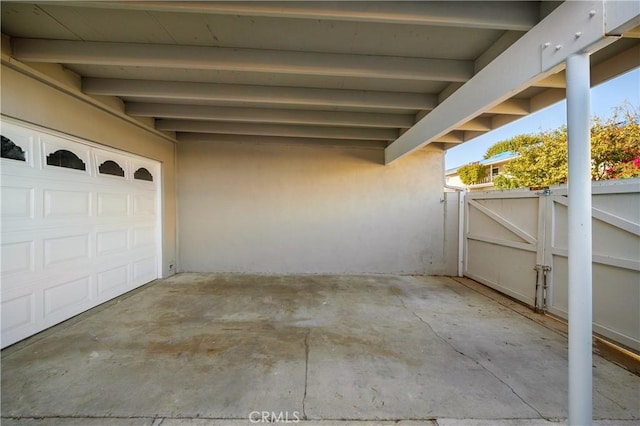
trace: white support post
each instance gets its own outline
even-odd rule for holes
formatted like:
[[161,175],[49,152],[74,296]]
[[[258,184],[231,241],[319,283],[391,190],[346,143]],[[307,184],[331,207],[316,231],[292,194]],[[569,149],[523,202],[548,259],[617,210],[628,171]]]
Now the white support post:
[[590,134],[590,68],[588,52],[570,55],[567,60],[567,114],[568,136],[568,221],[568,255],[569,321],[569,425],[587,426],[592,424],[592,254]]

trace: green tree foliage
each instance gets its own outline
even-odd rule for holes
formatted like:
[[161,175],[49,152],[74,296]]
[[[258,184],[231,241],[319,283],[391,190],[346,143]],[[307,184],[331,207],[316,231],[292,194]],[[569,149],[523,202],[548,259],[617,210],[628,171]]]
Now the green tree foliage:
[[502,189],[511,189],[518,188],[519,184],[517,180],[513,178],[509,177],[503,173],[493,178],[493,184],[495,188]]
[[519,155],[505,166],[505,175],[510,178],[510,185],[517,187],[529,187],[538,188],[566,182],[568,172],[567,163],[567,137],[566,128],[564,127],[553,131],[537,134],[537,143],[520,146],[516,151]]
[[527,135],[519,135],[507,140],[500,141],[489,147],[484,155],[484,159],[487,159],[499,154],[509,151],[513,152],[517,152],[520,147],[529,145],[537,143],[539,141],[537,135],[525,134]]
[[640,113],[628,105],[616,109],[612,117],[606,120],[602,120],[596,117],[591,130],[592,147],[591,152],[593,166],[592,171],[592,178],[596,180],[640,177]]
[[[520,187],[529,187],[538,188],[567,182],[568,175],[567,152],[567,130],[565,126],[555,130],[534,135],[526,135],[494,145],[499,147],[490,152],[495,152],[506,146],[519,155],[505,166],[505,173],[494,179],[494,184],[497,188],[504,189]],[[592,179],[596,180],[640,177],[640,113],[627,105],[617,109],[611,118],[604,120],[596,117],[591,132]],[[512,140],[522,138],[519,143]]]
[[458,174],[462,182],[466,185],[471,185],[479,183],[487,176],[487,168],[479,163],[473,163],[460,167],[458,170]]

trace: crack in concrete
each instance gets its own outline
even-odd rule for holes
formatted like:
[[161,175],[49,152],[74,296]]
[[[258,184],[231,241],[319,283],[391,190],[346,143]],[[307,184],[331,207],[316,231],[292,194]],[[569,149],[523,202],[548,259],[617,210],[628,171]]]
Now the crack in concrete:
[[396,295],[396,297],[400,302],[403,307],[404,308],[409,311],[415,316],[416,315],[414,311],[410,310],[406,305],[403,299],[398,295]]
[[619,402],[614,399],[611,398],[605,394],[597,390],[598,389],[593,389],[593,393],[594,392],[603,397],[617,406],[622,409],[626,409],[626,407],[622,406]]
[[534,407],[523,398],[507,383],[492,371],[475,359],[459,350],[449,341],[437,333],[432,326],[414,311],[408,308],[402,298],[398,295],[396,295],[403,307],[413,314],[418,320],[428,327],[435,336],[460,355],[465,357],[473,362],[487,372],[504,385],[520,400],[539,415],[543,419],[548,420],[539,410]]
[[304,392],[302,402],[302,411],[303,417],[302,415],[303,420],[307,420],[306,409],[306,405],[305,407],[307,394],[308,379],[308,375],[309,353],[309,346],[308,339],[311,331],[312,330],[308,329],[305,335],[304,343],[305,349],[305,371]]

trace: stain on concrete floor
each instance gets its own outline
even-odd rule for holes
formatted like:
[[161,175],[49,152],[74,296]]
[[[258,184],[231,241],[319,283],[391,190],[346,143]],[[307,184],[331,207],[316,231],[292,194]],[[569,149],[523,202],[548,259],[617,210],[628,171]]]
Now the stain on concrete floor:
[[[253,410],[295,414],[304,419],[377,420],[465,418],[476,419],[537,419],[544,422],[567,417],[567,336],[540,325],[476,291],[447,277],[353,276],[258,276],[219,274],[181,274],[153,284],[3,351],[2,358],[2,416],[6,422],[13,418],[172,419],[247,419]],[[594,418],[640,421],[640,377],[594,355]]]

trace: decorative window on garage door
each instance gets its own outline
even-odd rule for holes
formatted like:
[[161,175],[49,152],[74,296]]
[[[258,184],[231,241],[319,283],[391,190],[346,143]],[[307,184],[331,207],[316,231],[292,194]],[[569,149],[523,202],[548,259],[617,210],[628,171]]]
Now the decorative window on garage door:
[[1,136],[1,157],[21,161],[26,161],[25,152],[21,147],[17,145],[11,140],[5,136]]
[[74,153],[68,150],[61,149],[50,154],[46,157],[46,161],[47,165],[86,171],[86,166],[84,162]]
[[142,167],[138,169],[137,169],[134,174],[134,179],[152,182],[153,181],[153,177],[149,170],[143,167]]
[[125,173],[124,169],[115,161],[111,160],[104,161],[99,167],[99,173],[102,174],[117,176],[124,177]]

